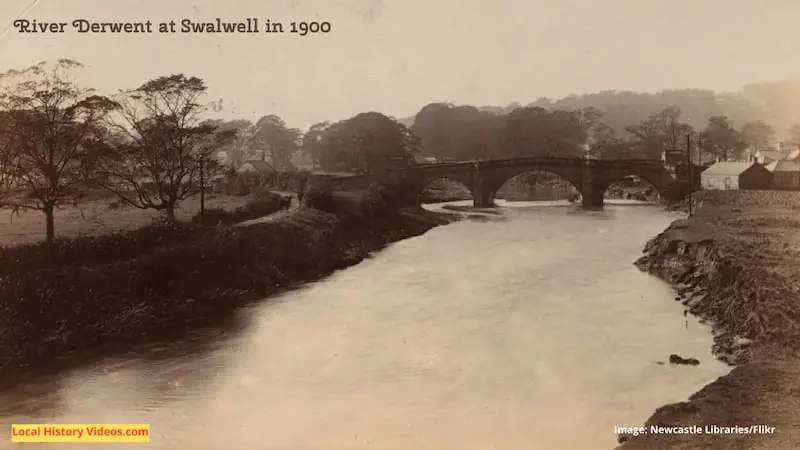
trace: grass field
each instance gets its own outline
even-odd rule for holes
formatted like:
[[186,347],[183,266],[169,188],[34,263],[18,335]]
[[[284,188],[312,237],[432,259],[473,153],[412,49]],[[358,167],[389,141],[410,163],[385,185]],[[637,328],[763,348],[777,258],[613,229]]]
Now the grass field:
[[[143,210],[131,207],[123,207],[115,210],[110,207],[114,199],[89,201],[74,207],[70,206],[55,212],[55,229],[57,237],[70,238],[82,235],[98,235],[112,232],[129,230],[148,225],[158,218],[158,213],[153,210]],[[42,241],[45,237],[45,215],[39,211],[20,212],[19,217],[9,209],[0,209],[0,246],[5,247]],[[219,208],[233,210],[244,205],[252,197],[246,196],[208,195],[205,203],[206,209]],[[200,211],[200,198],[196,197],[181,203],[176,213],[177,219],[185,222]]]

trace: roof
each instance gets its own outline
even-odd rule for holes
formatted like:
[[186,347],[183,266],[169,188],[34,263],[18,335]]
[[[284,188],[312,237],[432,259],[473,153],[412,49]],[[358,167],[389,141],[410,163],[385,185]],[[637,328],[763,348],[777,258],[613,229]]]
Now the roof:
[[771,172],[774,172],[779,162],[780,161],[774,161],[770,163],[765,165],[764,167]]
[[740,175],[750,168],[756,165],[752,162],[717,162],[702,173],[702,175],[713,175],[736,176]]
[[297,151],[291,155],[291,162],[294,167],[298,169],[313,168],[314,166],[314,162],[310,155],[305,152],[301,151]]
[[267,162],[262,160],[247,160],[249,161],[245,161],[242,165],[244,166],[246,164],[251,164],[256,170],[261,171],[272,171],[273,169],[271,165]]
[[756,158],[763,162],[764,158],[769,159],[774,161],[779,160],[787,159],[792,151],[780,150],[782,151],[776,150],[760,150],[755,153]]
[[775,172],[800,172],[800,162],[796,161],[787,161],[777,161],[776,167],[772,170]]

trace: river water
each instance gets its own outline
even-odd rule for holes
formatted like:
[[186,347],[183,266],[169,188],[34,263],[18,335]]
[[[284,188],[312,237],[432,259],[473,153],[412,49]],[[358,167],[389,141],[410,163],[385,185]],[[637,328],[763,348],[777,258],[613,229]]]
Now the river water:
[[[3,434],[0,447],[19,448],[10,442],[10,423],[146,423],[152,426],[151,444],[105,444],[104,448],[194,450],[305,449],[458,450],[609,449],[617,445],[613,426],[638,426],[662,404],[681,401],[729,369],[710,356],[711,330],[684,315],[669,286],[632,266],[646,242],[677,217],[652,207],[613,205],[600,212],[585,212],[570,206],[554,207],[516,203],[490,220],[464,220],[395,244],[358,265],[242,311],[235,324],[203,332],[178,343],[142,349],[61,375],[33,378],[0,395]],[[673,353],[702,360],[698,367],[659,365]],[[85,447],[79,444],[24,444],[30,448]]]

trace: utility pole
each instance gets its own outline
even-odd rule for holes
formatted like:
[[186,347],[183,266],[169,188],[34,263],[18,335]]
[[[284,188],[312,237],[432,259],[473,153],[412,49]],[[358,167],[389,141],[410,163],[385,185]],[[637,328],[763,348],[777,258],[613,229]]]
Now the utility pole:
[[686,145],[687,159],[687,168],[688,190],[688,213],[691,218],[692,215],[692,196],[693,188],[692,169],[691,146],[691,133],[687,133]]
[[199,162],[200,187],[200,225],[204,224],[204,202],[205,198],[204,193],[205,189],[204,176],[204,155],[201,155]]
[[702,150],[703,134],[702,132],[698,132],[698,146],[697,144],[698,152],[698,167],[703,167],[701,154]]

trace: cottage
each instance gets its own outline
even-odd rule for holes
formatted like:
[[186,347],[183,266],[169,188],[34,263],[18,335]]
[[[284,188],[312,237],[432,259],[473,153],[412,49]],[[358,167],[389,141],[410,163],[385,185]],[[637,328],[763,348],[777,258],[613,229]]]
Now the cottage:
[[772,179],[773,174],[762,165],[755,162],[718,162],[705,170],[701,175],[701,180],[703,189],[714,190],[735,190],[739,189],[746,190],[771,189]]
[[758,150],[754,155],[756,161],[761,164],[764,165],[777,161],[786,160],[789,155],[789,152],[782,151],[778,150]]
[[290,163],[292,171],[312,171],[316,169],[316,164],[313,158],[306,152],[300,150],[293,153],[290,158]]
[[248,160],[243,163],[236,171],[238,173],[269,173],[274,172],[272,165],[265,161],[261,160]]
[[777,147],[759,150],[754,153],[751,152],[757,162],[763,165],[778,161],[793,161],[800,158],[800,150],[795,146],[784,145],[782,142],[779,142]]
[[773,188],[783,190],[800,190],[800,162],[796,161],[777,161],[772,169],[773,177]]

